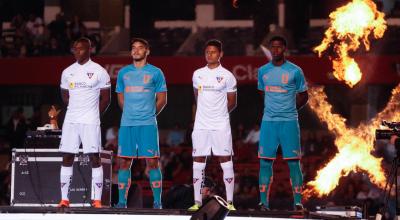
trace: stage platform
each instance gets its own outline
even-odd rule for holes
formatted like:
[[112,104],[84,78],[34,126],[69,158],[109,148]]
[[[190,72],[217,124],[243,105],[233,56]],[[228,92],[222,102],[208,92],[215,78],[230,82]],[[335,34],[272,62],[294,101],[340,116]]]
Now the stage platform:
[[[2,206],[0,209],[0,219],[3,220],[60,220],[129,220],[135,219],[146,220],[189,220],[194,212],[189,212],[185,210],[163,209],[164,210],[146,209],[129,209],[103,208],[99,209],[89,208],[66,208],[44,207],[18,207]],[[228,214],[225,220],[266,219],[270,220],[273,219],[353,219],[333,215],[329,215],[312,212],[280,211],[233,211]]]

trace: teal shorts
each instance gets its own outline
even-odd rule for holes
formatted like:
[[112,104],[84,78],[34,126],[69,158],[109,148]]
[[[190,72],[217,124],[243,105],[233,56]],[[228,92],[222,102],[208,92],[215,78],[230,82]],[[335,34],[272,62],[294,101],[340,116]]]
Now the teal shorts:
[[159,145],[158,130],[157,125],[146,125],[142,126],[121,126],[119,130],[118,143],[118,157],[139,158],[157,158],[160,156]]
[[300,131],[298,121],[262,121],[261,126],[259,146],[258,153],[258,158],[271,159],[275,159],[278,147],[280,145],[282,149],[283,159],[300,159],[301,155],[300,136]]

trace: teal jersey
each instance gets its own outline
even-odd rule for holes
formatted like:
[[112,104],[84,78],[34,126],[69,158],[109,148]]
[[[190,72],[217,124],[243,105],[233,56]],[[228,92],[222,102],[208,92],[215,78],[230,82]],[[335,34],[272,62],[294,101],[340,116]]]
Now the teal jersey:
[[158,68],[150,64],[146,64],[143,68],[137,68],[132,65],[128,65],[122,68],[118,73],[116,89],[116,93],[124,93],[124,100],[123,111],[121,121],[121,126],[132,126],[151,125],[156,124],[156,93],[167,91],[166,82],[162,71]]
[[282,66],[274,66],[271,61],[258,69],[258,89],[264,92],[264,108],[263,121],[290,121],[299,119],[296,107],[296,94],[307,90],[307,86],[302,69],[296,65],[286,60]]

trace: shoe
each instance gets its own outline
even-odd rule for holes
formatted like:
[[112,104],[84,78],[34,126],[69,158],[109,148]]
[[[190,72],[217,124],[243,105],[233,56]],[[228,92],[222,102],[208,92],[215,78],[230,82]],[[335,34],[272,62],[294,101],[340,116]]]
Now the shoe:
[[153,209],[162,209],[162,207],[161,203],[155,202],[153,204]]
[[233,202],[228,202],[228,210],[231,211],[237,211],[233,204]]
[[95,208],[102,208],[101,200],[93,200],[92,203],[92,207]]
[[124,208],[127,208],[127,204],[125,203],[120,203],[120,202],[116,204],[115,203],[114,208],[122,208],[120,209]]
[[70,203],[69,200],[61,200],[57,207],[62,208],[66,208],[70,207]]
[[270,211],[270,210],[265,204],[261,203],[259,203],[257,209],[259,211]]
[[302,204],[301,203],[297,203],[296,205],[295,203],[295,209],[294,207],[295,211],[304,211],[305,210]]
[[195,211],[199,210],[199,209],[201,205],[200,205],[196,203],[187,210],[189,211]]

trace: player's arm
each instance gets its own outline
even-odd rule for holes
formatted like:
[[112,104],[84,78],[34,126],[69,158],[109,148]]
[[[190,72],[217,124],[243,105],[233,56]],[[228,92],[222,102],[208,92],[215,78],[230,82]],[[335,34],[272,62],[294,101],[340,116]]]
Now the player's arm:
[[237,104],[237,92],[228,92],[227,95],[227,101],[228,105],[227,103],[228,111],[229,113],[236,108]]
[[167,102],[167,92],[157,92],[156,95],[156,115],[158,115],[163,109],[166,106]]
[[193,91],[194,91],[195,105],[197,105],[198,91],[198,89],[194,88]]
[[66,89],[61,88],[61,97],[63,102],[65,106],[68,106],[69,102],[69,91]]
[[296,98],[296,106],[297,110],[299,110],[307,104],[308,100],[308,94],[307,90],[303,92],[297,93]]
[[110,104],[111,100],[111,89],[109,86],[108,88],[104,88],[100,90],[100,99],[99,106],[100,114],[102,114],[106,111]]
[[124,93],[120,92],[121,93],[117,93],[117,98],[119,107],[122,109],[123,109],[124,103]]

